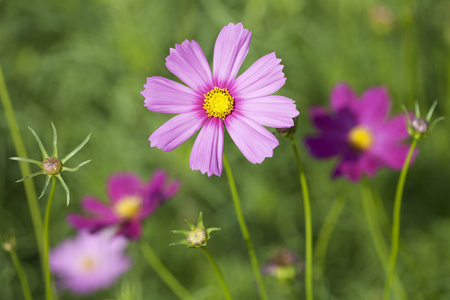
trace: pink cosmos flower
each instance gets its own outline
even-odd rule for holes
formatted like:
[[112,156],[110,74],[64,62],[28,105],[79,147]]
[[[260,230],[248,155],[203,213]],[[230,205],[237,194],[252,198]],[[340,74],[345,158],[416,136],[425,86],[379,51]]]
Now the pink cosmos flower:
[[124,255],[124,251],[127,245],[127,240],[123,237],[119,236],[115,236],[109,232],[100,232],[95,234],[91,234],[85,231],[80,231],[76,237],[71,239],[67,239],[52,250],[49,257],[50,269],[57,277],[57,283],[61,288],[68,289],[77,294],[86,294],[94,292],[100,289],[105,289],[114,283],[122,274],[128,270],[130,266],[130,259]]
[[391,105],[391,103],[387,90],[383,87],[376,87],[366,90],[359,101],[351,87],[344,83],[335,85],[331,93],[331,106],[332,110],[329,114],[324,107],[313,107],[310,111],[310,116],[314,125],[320,130],[315,136],[305,138],[305,142],[313,156],[320,159],[339,156],[340,160],[334,172],[333,177],[342,176],[346,177],[353,182],[358,182],[363,174],[373,177],[378,169],[384,166],[397,170],[402,168],[409,149],[408,145],[401,144],[403,140],[409,136],[406,126],[408,118],[404,115],[399,115],[387,120]]
[[220,176],[222,172],[222,161],[224,138],[224,125],[235,144],[251,163],[260,163],[267,157],[271,157],[278,141],[264,126],[280,128],[293,126],[292,118],[299,114],[292,99],[281,96],[271,95],[282,87],[286,80],[282,71],[281,59],[276,58],[275,53],[271,53],[259,59],[248,69],[236,78],[239,70],[248,52],[251,38],[251,33],[241,23],[235,24],[230,23],[221,30],[215,44],[212,73],[203,51],[197,42],[186,40],[170,50],[170,54],[166,59],[166,67],[186,85],[161,77],[149,77],[141,93],[145,98],[145,107],[154,112],[178,114],[160,127],[149,138],[152,147],[157,147],[165,151],[170,151],[181,145],[201,128],[191,151],[190,166],[193,170],[199,170],[209,176],[213,174]]
[[68,215],[68,222],[74,227],[78,229],[88,229],[89,231],[94,232],[105,227],[114,226],[118,226],[118,234],[121,234],[131,239],[139,239],[142,229],[141,222],[153,213],[159,205],[166,201],[178,191],[179,185],[178,181],[168,183],[167,175],[164,171],[160,170],[155,172],[150,181],[146,183],[142,183],[138,175],[131,173],[117,173],[112,175],[109,179],[107,185],[107,192],[112,204],[108,205],[92,196],[87,196],[82,199],[81,204],[85,211],[87,212],[87,216],[72,214]]

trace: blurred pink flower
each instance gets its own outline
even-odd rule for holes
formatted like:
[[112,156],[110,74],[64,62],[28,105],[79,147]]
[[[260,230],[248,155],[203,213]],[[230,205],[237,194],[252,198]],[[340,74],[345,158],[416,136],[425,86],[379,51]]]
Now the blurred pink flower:
[[159,76],[149,77],[141,93],[145,98],[145,106],[151,111],[163,113],[179,114],[171,119],[154,132],[149,138],[152,147],[157,147],[165,151],[170,151],[181,145],[201,128],[191,151],[190,166],[193,170],[200,170],[203,174],[220,176],[222,172],[222,163],[224,136],[223,126],[224,124],[233,141],[247,159],[253,163],[261,163],[265,158],[273,156],[273,150],[278,144],[278,140],[264,126],[280,128],[294,126],[292,118],[299,114],[293,101],[283,96],[271,95],[282,87],[286,80],[282,71],[281,59],[277,59],[274,53],[267,54],[258,60],[246,71],[236,78],[238,72],[248,52],[252,34],[241,23],[235,24],[231,23],[222,29],[215,43],[212,73],[203,51],[197,42],[187,40],[170,50],[170,54],[166,59],[166,67],[186,85]]
[[124,255],[124,251],[127,245],[127,240],[123,237],[119,236],[115,236],[109,232],[103,231],[95,234],[91,234],[85,231],[80,231],[75,238],[65,240],[52,250],[49,257],[50,267],[51,271],[57,276],[57,283],[59,287],[69,290],[77,294],[88,294],[110,286],[125,272],[130,268],[130,261],[128,257]]
[[359,101],[351,87],[344,83],[335,85],[331,93],[331,106],[332,110],[329,114],[324,107],[314,107],[310,109],[310,116],[314,125],[318,128],[319,132],[314,136],[306,137],[305,142],[314,157],[321,159],[338,156],[340,160],[334,172],[333,177],[342,176],[346,177],[353,182],[359,181],[362,175],[374,176],[377,170],[384,166],[397,170],[401,169],[410,146],[402,144],[403,140],[409,137],[407,129],[407,115],[398,115],[390,119],[386,119],[390,111],[391,103],[387,90],[383,87],[376,87],[366,90]]
[[139,239],[142,229],[141,222],[155,211],[159,205],[166,201],[178,191],[179,185],[179,181],[168,182],[167,175],[164,171],[158,170],[154,174],[150,181],[146,183],[142,183],[138,175],[131,173],[117,173],[112,175],[109,179],[107,185],[107,191],[111,204],[108,205],[92,196],[87,196],[82,199],[81,204],[88,216],[84,216],[77,214],[70,214],[67,219],[72,226],[78,229],[87,229],[94,232],[105,227],[114,226],[118,226],[118,234],[121,234],[131,239]]

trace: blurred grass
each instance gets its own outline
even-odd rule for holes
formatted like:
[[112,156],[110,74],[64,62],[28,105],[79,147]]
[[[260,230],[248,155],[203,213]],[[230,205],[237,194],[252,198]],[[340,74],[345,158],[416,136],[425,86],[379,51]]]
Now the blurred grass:
[[[335,1],[255,0],[149,1],[139,0],[45,1],[3,0],[0,4],[0,61],[30,158],[39,158],[38,149],[26,127],[32,127],[50,150],[52,137],[50,121],[54,122],[58,130],[60,152],[63,156],[80,143],[89,132],[94,132],[91,141],[74,159],[73,164],[92,158],[93,162],[65,178],[71,190],[73,202],[66,208],[62,189],[57,188],[51,223],[51,245],[55,245],[75,232],[65,223],[65,213],[79,209],[78,201],[84,194],[92,194],[105,199],[105,180],[113,171],[134,170],[147,180],[155,168],[161,167],[183,182],[180,193],[146,221],[144,238],[148,239],[165,264],[200,299],[217,299],[222,297],[212,269],[201,252],[181,247],[167,247],[173,238],[168,231],[185,227],[184,218],[195,220],[199,211],[203,211],[206,225],[222,227],[207,246],[221,267],[234,299],[256,299],[250,266],[234,213],[226,178],[208,177],[189,169],[189,156],[194,138],[169,154],[149,147],[148,136],[168,119],[168,115],[149,112],[143,105],[143,97],[139,94],[147,77],[156,75],[176,79],[163,65],[170,48],[186,39],[197,41],[211,62],[215,40],[222,27],[230,22],[241,22],[253,32],[252,44],[242,71],[261,56],[274,51],[283,61],[287,83],[278,93],[294,99],[301,114],[296,138],[298,142],[313,129],[309,123],[307,110],[312,105],[328,105],[328,94],[333,85],[342,80],[352,85],[358,93],[371,86],[386,85],[393,99],[392,113],[399,113],[402,103],[411,109],[415,100],[425,112],[434,100],[439,100],[436,115],[448,118],[433,133],[419,144],[420,155],[408,175],[403,203],[401,236],[403,240],[398,270],[410,299],[450,299],[450,207],[448,182],[450,177],[449,126],[450,108],[450,1]],[[261,264],[269,259],[273,249],[285,246],[304,256],[303,213],[294,158],[288,140],[281,140],[272,157],[260,165],[249,164],[227,136],[224,148],[234,171],[248,224]],[[369,234],[358,191],[351,194],[330,241],[323,281],[315,285],[317,299],[381,299],[384,276]],[[7,159],[15,154],[3,111],[0,115],[0,231],[14,226],[18,240],[18,254],[22,259],[34,295],[44,295],[34,238],[22,185],[14,183],[20,176],[17,163]],[[97,293],[92,299],[177,299],[144,262],[133,244],[129,250],[134,262],[132,270],[110,290]],[[342,180],[332,181],[328,179],[335,162],[314,161],[302,147],[301,154],[312,194],[313,229],[316,236],[333,200],[349,184]],[[8,255],[0,252],[0,299],[21,299],[20,285]],[[398,173],[383,169],[371,183],[381,196],[390,217]],[[266,281],[271,299],[302,299],[304,294],[302,277],[291,287],[286,287],[267,276]],[[378,5],[386,6],[393,23],[374,25],[369,16]],[[36,184],[39,190],[43,184],[43,178],[37,177]],[[82,299],[65,293],[62,299]]]

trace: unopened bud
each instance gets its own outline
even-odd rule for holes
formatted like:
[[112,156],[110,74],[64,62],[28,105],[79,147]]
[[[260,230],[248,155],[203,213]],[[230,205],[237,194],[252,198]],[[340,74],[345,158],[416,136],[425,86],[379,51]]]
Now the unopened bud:
[[61,161],[57,158],[53,157],[48,157],[43,161],[42,165],[42,168],[45,173],[49,175],[55,175],[59,173],[61,171],[62,165]]
[[202,228],[195,228],[188,233],[187,238],[188,242],[193,246],[197,246],[201,245],[205,243],[207,239],[207,235],[205,230]]
[[417,133],[422,134],[426,133],[428,130],[429,125],[426,119],[421,117],[417,117],[412,120],[411,125],[412,129]]

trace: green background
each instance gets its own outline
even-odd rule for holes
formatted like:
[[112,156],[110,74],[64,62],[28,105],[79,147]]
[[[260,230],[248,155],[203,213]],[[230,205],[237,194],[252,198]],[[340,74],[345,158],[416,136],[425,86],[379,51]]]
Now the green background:
[[[388,88],[393,100],[392,113],[401,113],[401,104],[411,109],[416,100],[424,113],[437,100],[436,116],[450,117],[450,1],[391,1],[279,0],[225,1],[63,0],[32,1],[20,0],[2,0],[0,4],[0,61],[29,157],[40,160],[39,150],[27,126],[36,131],[50,152],[52,136],[50,121],[58,128],[59,152],[63,157],[92,132],[91,141],[67,164],[70,168],[89,158],[93,161],[75,173],[62,173],[73,195],[71,203],[66,208],[64,192],[58,184],[51,218],[50,243],[52,247],[75,233],[65,222],[66,213],[80,210],[79,201],[83,195],[90,194],[106,200],[105,181],[115,171],[135,171],[147,180],[155,168],[163,168],[182,183],[180,192],[146,221],[142,239],[151,244],[163,262],[197,299],[222,299],[221,290],[212,268],[201,251],[167,245],[180,237],[168,235],[172,229],[187,229],[184,218],[194,221],[202,210],[206,227],[221,227],[222,231],[213,233],[207,248],[221,267],[234,299],[257,299],[247,253],[236,219],[226,176],[210,178],[189,168],[189,157],[194,138],[168,154],[149,146],[148,137],[171,116],[147,111],[140,93],[148,76],[161,76],[177,80],[163,65],[170,48],[186,39],[198,41],[211,63],[215,39],[222,28],[230,22],[240,22],[253,33],[251,46],[241,72],[262,56],[273,51],[282,61],[287,81],[278,94],[294,99],[300,112],[296,137],[311,193],[314,237],[318,235],[327,213],[338,196],[345,192],[346,204],[331,238],[322,277],[315,276],[315,299],[381,299],[385,274],[378,259],[363,210],[360,186],[340,180],[329,179],[336,160],[316,161],[307,153],[302,141],[306,134],[314,132],[308,117],[308,108],[313,105],[328,106],[330,89],[341,80],[349,83],[360,94],[369,87],[383,85]],[[450,199],[449,194],[450,160],[449,142],[450,124],[447,120],[438,124],[433,132],[419,143],[420,153],[407,178],[402,209],[401,245],[397,270],[410,299],[450,299]],[[268,261],[276,249],[287,246],[304,258],[304,229],[303,206],[295,161],[289,140],[279,137],[280,144],[274,151],[274,156],[255,166],[247,161],[227,135],[224,149],[235,175],[245,215],[261,266]],[[0,120],[0,231],[14,228],[18,244],[17,252],[25,267],[35,299],[43,299],[44,287],[40,271],[33,232],[22,184],[14,182],[21,177],[17,162],[7,159],[16,154],[3,110]],[[131,244],[128,251],[134,266],[111,289],[86,297],[62,294],[61,299],[178,299],[143,260],[137,245]],[[0,251],[0,299],[22,299],[20,284],[9,256]],[[369,184],[380,197],[390,220],[398,172],[383,168]],[[270,299],[304,299],[303,272],[292,283],[280,282],[274,277],[264,277]],[[388,10],[386,22],[372,17],[377,4]],[[45,180],[41,175],[35,181],[39,193]],[[390,226],[388,220],[382,224],[387,242]],[[43,213],[46,197],[39,201]]]

